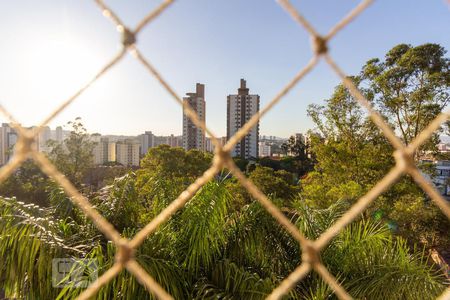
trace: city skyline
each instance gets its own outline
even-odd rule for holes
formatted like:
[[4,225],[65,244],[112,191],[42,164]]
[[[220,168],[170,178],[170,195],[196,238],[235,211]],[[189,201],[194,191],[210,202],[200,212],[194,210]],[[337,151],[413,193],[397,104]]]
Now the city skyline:
[[[151,61],[180,97],[198,81],[208,86],[207,126],[218,136],[226,136],[226,96],[234,91],[238,78],[246,78],[249,84],[261,97],[262,109],[312,56],[308,35],[273,1],[232,1],[213,2],[199,1],[178,1],[144,31],[139,38],[139,46],[146,57]],[[4,68],[0,75],[0,104],[13,113],[24,126],[38,125],[49,113],[97,72],[118,50],[120,37],[91,1],[41,1],[38,6],[29,1],[7,1],[0,3],[0,15],[4,25],[0,29],[4,43],[0,52],[0,62]],[[128,56],[83,94],[49,125],[53,127],[81,115],[88,131],[133,136],[150,129],[164,135],[179,133],[182,109],[140,65]],[[330,50],[337,61],[348,74],[356,74],[367,60],[384,55],[387,50],[400,43],[420,44],[428,42],[440,44],[450,50],[450,43],[443,32],[450,27],[447,7],[440,1],[415,2],[413,6],[406,0],[389,3],[377,1],[332,41]],[[306,106],[311,103],[321,103],[331,95],[339,79],[322,63],[287,95],[261,122],[261,133],[285,137],[300,130],[304,132],[312,127],[312,121],[306,115]],[[294,1],[292,2],[323,34],[359,2],[353,1],[344,2],[324,1],[320,3]],[[107,2],[130,27],[134,26],[142,17],[160,2],[154,1],[136,1],[124,3],[116,0]],[[19,20],[13,16],[18,14],[22,16]],[[246,47],[235,47],[244,43]]]

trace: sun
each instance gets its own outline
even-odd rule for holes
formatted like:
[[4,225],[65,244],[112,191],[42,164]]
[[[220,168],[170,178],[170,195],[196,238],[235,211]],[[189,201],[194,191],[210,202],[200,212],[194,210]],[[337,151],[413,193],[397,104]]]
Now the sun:
[[30,97],[34,97],[38,101],[45,105],[53,106],[75,92],[92,78],[98,70],[102,60],[101,55],[98,54],[92,46],[84,40],[70,35],[62,35],[60,36],[50,36],[34,41],[30,41],[27,48],[22,50],[22,72],[25,86],[29,89]]

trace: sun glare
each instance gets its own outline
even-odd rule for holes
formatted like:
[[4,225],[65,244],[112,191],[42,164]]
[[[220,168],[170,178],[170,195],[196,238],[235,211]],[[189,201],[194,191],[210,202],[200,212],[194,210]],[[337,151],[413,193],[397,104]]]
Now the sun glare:
[[89,44],[70,36],[65,36],[61,38],[48,38],[48,40],[31,43],[32,47],[24,49],[22,65],[24,74],[27,81],[27,87],[32,95],[29,97],[34,97],[44,104],[54,106],[73,93],[89,80],[90,80],[94,73],[99,67],[102,61],[100,56],[92,49]]

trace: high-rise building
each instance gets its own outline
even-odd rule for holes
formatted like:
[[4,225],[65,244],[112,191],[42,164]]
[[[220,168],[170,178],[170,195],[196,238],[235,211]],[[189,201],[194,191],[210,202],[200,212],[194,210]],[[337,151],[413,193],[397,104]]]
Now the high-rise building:
[[61,126],[57,126],[59,127],[56,127],[55,132],[55,139],[58,143],[62,143],[64,138],[63,137],[63,130]]
[[47,142],[51,139],[51,131],[50,127],[46,126],[42,129],[42,130],[37,139],[38,150],[42,152],[50,152],[51,149],[47,146]]
[[[249,94],[249,90],[246,86],[246,81],[243,79],[240,80],[240,87],[238,90],[238,94],[234,95],[228,95],[227,100],[227,140],[229,140],[251,117],[259,112],[260,99],[260,95],[253,95]],[[231,153],[232,157],[239,157],[246,159],[257,158],[259,155],[258,142],[259,144],[259,121],[248,133],[242,140],[237,143]]]
[[139,137],[140,145],[140,155],[143,156],[147,154],[149,148],[151,148],[155,146],[154,136],[151,131],[145,131],[145,133],[140,135]]
[[126,140],[117,142],[116,145],[116,161],[121,164],[127,166],[139,166],[140,156],[139,157],[140,151],[140,143],[136,141],[128,139]]
[[[186,150],[194,149],[205,150],[205,131],[199,128],[195,125],[190,118],[186,116],[184,108],[183,109],[183,135],[182,140],[183,148]],[[205,122],[205,113],[206,115],[205,106],[205,89],[204,84],[196,83],[196,93],[186,93],[187,97],[183,98],[184,105],[189,104],[190,106],[196,113],[199,119]]]
[[112,162],[116,161],[116,144],[115,142],[111,142],[108,138],[104,137],[102,137],[98,134],[94,134],[91,138],[94,143],[95,141],[95,145],[93,151],[94,164],[99,165],[104,164],[108,162]]
[[206,142],[205,145],[205,151],[210,152],[214,152],[214,145],[211,139],[211,138],[206,137],[205,142]]
[[174,134],[169,135],[171,136],[167,136],[166,140],[166,144],[172,147],[179,147],[180,145],[179,137],[178,136],[174,136]]
[[14,145],[16,144],[17,140],[17,134],[15,130],[7,123],[3,123],[1,128],[0,126],[0,165],[3,165],[7,163],[12,155]]
[[264,141],[260,141],[262,142],[259,142],[259,157],[270,157],[272,153],[271,152],[271,146],[268,142]]

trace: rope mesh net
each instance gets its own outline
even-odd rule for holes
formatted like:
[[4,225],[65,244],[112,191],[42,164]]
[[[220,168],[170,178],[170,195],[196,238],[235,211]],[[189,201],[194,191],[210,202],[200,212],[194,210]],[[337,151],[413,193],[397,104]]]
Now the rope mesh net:
[[[33,159],[43,172],[59,184],[70,197],[71,201],[78,206],[95,225],[117,248],[114,265],[103,274],[79,295],[78,299],[88,299],[96,295],[100,288],[106,284],[125,268],[151,293],[159,299],[174,299],[135,261],[133,254],[149,235],[155,232],[159,226],[168,220],[193,197],[200,188],[217,174],[224,167],[228,168],[241,184],[298,242],[302,251],[302,263],[272,291],[267,299],[279,299],[288,292],[309,273],[314,271],[326,282],[340,299],[353,299],[321,262],[320,253],[341,230],[359,216],[372,202],[405,174],[409,174],[450,220],[450,206],[430,181],[421,174],[414,162],[413,156],[415,152],[450,116],[450,111],[441,112],[412,142],[406,145],[396,136],[393,130],[352,82],[328,53],[328,44],[338,32],[347,27],[349,23],[361,14],[374,1],[364,0],[324,35],[320,35],[304,16],[297,11],[288,0],[278,0],[279,5],[302,27],[310,34],[312,46],[312,56],[308,64],[297,73],[293,78],[272,100],[243,126],[222,146],[216,136],[197,115],[189,105],[185,105],[180,97],[150,62],[139,50],[136,37],[141,31],[172,4],[175,0],[165,0],[138,23],[135,29],[128,28],[112,10],[101,0],[94,0],[105,18],[110,19],[121,36],[122,48],[100,71],[75,93],[58,107],[38,126],[31,129],[25,128],[0,104],[0,111],[19,135],[13,156],[0,170],[0,183],[12,173],[27,159]],[[90,203],[75,187],[47,158],[43,153],[37,152],[36,139],[45,126],[64,110],[95,82],[123,59],[127,53],[139,61],[159,82],[175,101],[184,107],[185,114],[210,137],[215,149],[214,159],[211,166],[157,216],[131,239],[125,239]],[[351,94],[368,113],[371,118],[395,149],[394,156],[397,164],[368,192],[363,196],[337,221],[315,240],[309,240],[240,170],[231,159],[230,152],[233,148],[271,108],[275,105],[306,75],[315,67],[320,59],[324,60],[337,75]],[[438,299],[450,299],[450,288],[447,288]]]

